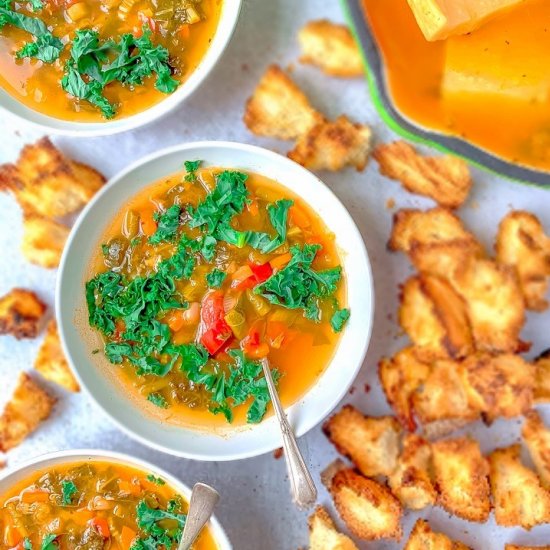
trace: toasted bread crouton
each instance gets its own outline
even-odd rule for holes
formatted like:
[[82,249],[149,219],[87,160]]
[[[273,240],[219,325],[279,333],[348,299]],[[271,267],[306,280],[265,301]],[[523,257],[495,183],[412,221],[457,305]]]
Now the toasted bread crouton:
[[526,413],[531,407],[533,403],[533,392],[535,384],[535,368],[518,355],[512,354],[504,354],[492,355],[484,353],[478,353],[467,358],[463,363],[464,380],[471,404],[482,411],[487,420],[491,422],[498,417],[512,418]]
[[41,324],[41,322],[47,307],[37,296],[34,292],[24,289],[18,288],[14,288],[7,294],[0,298],[0,334],[12,334],[16,339],[29,338],[35,338],[38,334]]
[[318,506],[313,514],[309,518],[308,522],[309,526],[309,550],[357,550],[357,547],[351,539],[337,530],[332,519],[327,512],[322,506]]
[[522,435],[536,469],[540,477],[542,485],[547,489],[550,489],[550,429],[545,426],[540,416],[535,410],[531,410],[526,415],[526,420],[522,429]]
[[550,550],[550,546],[521,546],[509,544],[505,544],[505,550]]
[[467,520],[477,522],[484,522],[488,519],[491,508],[488,463],[481,453],[478,442],[468,437],[462,437],[454,439],[438,441],[432,444],[434,472],[436,487],[439,492],[439,503],[450,513]]
[[388,416],[376,418],[365,416],[351,405],[346,405],[323,425],[323,431],[341,454],[351,459],[360,471],[365,475],[371,477],[379,475],[388,475],[396,468],[396,462],[399,451],[399,440],[401,429],[399,423],[394,417]]
[[512,211],[500,223],[496,244],[497,262],[514,267],[517,272],[527,308],[538,311],[543,311],[549,306],[546,296],[550,279],[550,237],[546,235],[539,219],[533,214],[522,211]]
[[455,429],[459,426],[463,426],[480,418],[480,410],[471,404],[468,394],[463,382],[462,366],[461,362],[450,360],[440,360],[435,362],[429,375],[413,397],[413,409],[424,428],[425,433],[430,437],[437,435],[442,435],[446,432],[440,428],[446,425],[437,424],[430,429],[429,425],[443,421],[453,421],[448,425],[449,429]]
[[67,362],[63,353],[55,319],[52,319],[48,324],[44,340],[38,352],[34,365],[34,367],[44,378],[57,384],[69,391],[74,392],[80,391],[79,386]]
[[358,77],[363,75],[363,65],[360,51],[348,27],[325,20],[316,20],[308,23],[299,31],[298,38],[302,53],[299,62],[315,65],[328,75],[340,77]]
[[521,448],[519,444],[496,450],[489,457],[491,484],[496,523],[502,526],[520,526],[528,530],[536,525],[550,522],[550,493],[542,486],[539,478],[533,471],[522,464],[520,457]]
[[371,146],[372,131],[368,126],[351,122],[345,115],[341,115],[334,121],[321,121],[304,134],[299,137],[293,150],[288,153],[289,158],[311,170],[321,170],[338,171],[348,166],[354,167],[359,171],[363,171],[367,164]]
[[330,489],[337,511],[352,533],[363,539],[370,540],[377,540],[383,538],[392,538],[400,541],[402,534],[401,520],[402,510],[398,500],[391,493],[387,487],[371,479],[361,476],[350,469],[341,470],[333,477]]
[[460,218],[447,208],[437,207],[426,211],[414,209],[402,209],[394,214],[392,233],[388,245],[389,249],[393,251],[401,251],[408,254],[413,246],[428,246],[460,242],[480,248],[481,246],[470,232],[466,230]]
[[403,449],[399,457],[396,470],[389,477],[389,484],[393,493],[400,501],[404,508],[415,510],[419,510],[435,504],[437,496],[431,477],[432,465],[432,455],[430,442],[415,434],[407,434],[403,441]]
[[443,533],[437,533],[432,530],[429,524],[425,520],[419,519],[414,526],[404,550],[472,550],[467,546],[460,542],[452,540]]
[[58,266],[60,261],[64,246],[70,231],[68,227],[53,220],[38,216],[26,216],[24,220],[24,233],[21,248],[23,254],[28,261],[46,268],[54,268]]
[[431,198],[441,206],[451,208],[457,208],[463,204],[469,194],[472,184],[472,180],[467,163],[462,159],[455,156],[447,155],[436,157],[429,157],[420,155],[413,146],[403,140],[387,144],[380,144],[373,153],[373,157],[378,161],[381,174],[399,181],[407,191]]
[[536,379],[534,393],[534,401],[538,404],[550,402],[550,349],[536,359],[535,364]]
[[454,357],[463,357],[473,352],[473,338],[468,319],[465,302],[454,290],[448,281],[439,277],[426,274],[410,278],[403,287],[401,295],[401,306],[399,312],[399,321],[402,327],[409,336],[415,345],[415,351],[421,360],[428,362],[441,358]]
[[0,451],[5,452],[17,446],[38,427],[40,423],[48,417],[55,402],[44,390],[25,373],[20,373],[18,384],[11,399],[6,405],[0,419]]
[[102,186],[105,182],[105,178],[94,169],[86,165],[70,160],[54,146],[48,138],[44,137],[34,144],[25,146],[22,151],[16,165],[8,165],[0,166],[0,190],[9,191],[13,193],[26,214],[37,214],[49,217],[62,216],[73,212],[85,205]]
[[521,349],[519,335],[525,321],[525,307],[521,291],[516,274],[510,267],[500,265],[490,259],[470,258],[471,259],[456,269],[452,277],[452,285],[464,299],[467,305],[467,310],[477,349],[490,352],[515,352]]
[[391,358],[383,358],[379,364],[379,378],[388,403],[393,409],[402,426],[409,431],[415,431],[416,425],[413,413],[412,398],[417,389],[426,379],[430,372],[430,365],[420,362],[413,347],[407,347]]
[[252,96],[247,102],[244,117],[244,121],[249,130],[255,134],[287,140],[295,139],[304,134],[325,118],[312,107],[307,97],[288,75],[278,65],[271,65],[265,72]]

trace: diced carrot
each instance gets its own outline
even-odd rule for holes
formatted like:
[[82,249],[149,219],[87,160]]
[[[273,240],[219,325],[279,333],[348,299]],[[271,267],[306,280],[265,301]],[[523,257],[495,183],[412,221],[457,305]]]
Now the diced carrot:
[[21,534],[16,527],[12,523],[8,523],[5,528],[4,537],[5,544],[10,548],[20,543],[23,539]]
[[297,226],[303,229],[310,227],[311,223],[309,217],[305,211],[300,207],[295,204],[289,208],[289,215],[292,222]]
[[247,208],[251,215],[256,216],[259,214],[259,208],[258,201],[256,200],[252,200],[247,204]]
[[110,538],[110,529],[108,521],[105,517],[97,516],[87,522],[89,525],[95,528],[96,531],[104,538]]
[[233,273],[232,278],[232,287],[236,287],[243,282],[253,276],[253,272],[249,265],[244,265],[239,268]]
[[47,502],[49,498],[50,494],[49,492],[42,489],[25,489],[21,494],[20,498],[23,503]]
[[179,28],[177,32],[183,39],[188,39],[190,35],[190,25],[188,24],[182,24]]
[[185,310],[178,309],[174,311],[169,315],[167,319],[167,323],[170,328],[173,332],[177,332],[182,328],[185,323],[184,316]]
[[86,508],[81,508],[71,513],[71,518],[77,525],[82,526],[86,526],[87,522],[91,520],[94,516],[94,512]]
[[154,212],[156,211],[153,205],[142,208],[139,212],[141,230],[145,236],[149,236],[153,235],[156,231],[157,225],[153,217]]
[[140,485],[127,480],[119,479],[118,484],[120,491],[127,493],[131,495],[138,496],[141,494],[141,489]]
[[137,535],[136,531],[124,525],[121,530],[121,544],[122,550],[130,550],[131,547]]
[[279,270],[281,269],[289,263],[292,258],[292,255],[289,251],[288,253],[282,254],[277,256],[270,261],[270,264],[273,270]]
[[263,342],[257,345],[245,344],[243,350],[246,355],[252,358],[259,359],[264,358],[269,355],[270,349],[269,344]]

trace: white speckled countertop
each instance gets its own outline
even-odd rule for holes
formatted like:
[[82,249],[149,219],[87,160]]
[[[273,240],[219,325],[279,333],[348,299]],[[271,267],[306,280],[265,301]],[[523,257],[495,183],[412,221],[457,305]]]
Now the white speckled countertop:
[[[139,130],[114,137],[87,139],[54,138],[55,143],[72,156],[96,166],[109,177],[146,153],[185,141],[212,139],[243,141],[282,151],[290,148],[287,144],[251,136],[241,121],[244,102],[268,63],[294,64],[294,78],[312,98],[314,105],[332,117],[345,112],[358,121],[371,123],[378,141],[393,137],[375,112],[363,80],[334,80],[297,63],[296,31],[312,18],[326,17],[339,21],[344,18],[337,0],[246,0],[239,26],[231,44],[218,66],[188,102],[168,117]],[[224,497],[217,514],[237,550],[294,550],[307,544],[306,515],[293,509],[286,481],[284,461],[269,455],[240,462],[208,464],[173,458],[140,445],[119,432],[85,394],[68,395],[58,388],[50,388],[60,399],[53,415],[36,433],[6,457],[10,465],[46,452],[72,448],[98,447],[117,450],[153,461],[176,475],[189,485],[200,479],[215,485]],[[364,236],[373,265],[376,290],[376,317],[371,347],[353,393],[346,398],[367,413],[376,415],[390,412],[377,382],[376,363],[383,354],[390,354],[402,345],[396,324],[397,286],[411,272],[406,259],[386,252],[392,212],[385,205],[391,197],[397,206],[426,206],[429,202],[406,194],[395,183],[381,177],[374,162],[361,174],[351,171],[320,175],[348,208]],[[476,184],[471,197],[461,214],[469,225],[490,248],[499,220],[512,206],[536,212],[550,231],[550,192],[522,186],[474,169]],[[22,232],[20,213],[13,198],[0,194],[0,296],[16,285],[33,289],[52,306],[56,273],[27,264],[18,250]],[[505,542],[549,544],[550,525],[537,527],[530,532],[496,527],[492,519],[481,527],[455,518],[437,508],[421,513],[435,526],[479,550],[502,550]],[[41,339],[19,342],[10,337],[0,337],[0,406],[9,398],[19,370],[31,368]],[[0,113],[0,162],[12,161],[24,143],[37,139],[41,134]],[[317,480],[321,469],[337,456],[318,426],[300,441]],[[481,437],[484,452],[516,440],[520,421],[497,421],[491,429],[475,425],[466,431]],[[531,357],[550,347],[548,328],[550,312],[530,316],[522,338],[533,341]],[[403,547],[391,542],[373,542],[360,548],[391,549]],[[404,523],[406,536],[419,514],[406,513]],[[542,411],[546,421],[550,423],[550,407]],[[321,490],[320,502],[329,503],[328,495]]]

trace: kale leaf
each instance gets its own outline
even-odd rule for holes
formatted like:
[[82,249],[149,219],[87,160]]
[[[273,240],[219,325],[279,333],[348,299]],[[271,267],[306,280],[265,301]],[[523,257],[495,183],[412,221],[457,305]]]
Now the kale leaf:
[[217,288],[221,287],[224,281],[228,274],[216,268],[206,275],[206,279],[207,283],[210,288]]
[[69,480],[62,480],[62,505],[71,505],[73,496],[77,493],[78,489],[77,488],[73,481]]
[[162,394],[161,394],[157,392],[152,392],[154,393],[150,393],[147,397],[147,400],[154,404],[156,406],[165,409],[169,407],[168,403]]
[[344,326],[350,317],[350,310],[346,308],[342,309],[335,311],[330,320],[331,326],[335,332],[341,332]]
[[174,204],[167,209],[164,213],[155,213],[154,218],[157,223],[157,228],[154,234],[149,239],[150,244],[159,244],[163,242],[170,242],[175,239],[180,223],[180,218],[181,210],[180,206]]

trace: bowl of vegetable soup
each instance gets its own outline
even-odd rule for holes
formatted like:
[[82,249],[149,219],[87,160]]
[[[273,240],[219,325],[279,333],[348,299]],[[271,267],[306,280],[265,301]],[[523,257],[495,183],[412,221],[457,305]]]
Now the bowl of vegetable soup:
[[[15,550],[37,549],[58,550],[65,548],[85,548],[95,550],[144,550],[148,548],[175,547],[180,538],[185,521],[191,490],[173,476],[151,464],[122,454],[97,450],[74,450],[47,454],[0,474],[0,547]],[[212,517],[193,546],[193,550],[231,550],[231,545],[218,521]]]
[[242,0],[102,0],[58,2],[53,0],[33,0],[26,2],[3,0],[0,4],[0,106],[17,117],[51,132],[81,136],[106,135],[138,127],[165,115],[194,91],[211,71],[228,44],[237,22]]
[[205,460],[230,460],[270,452],[281,445],[260,361],[267,357],[283,404],[298,435],[303,435],[330,413],[349,388],[363,362],[371,332],[373,309],[372,278],[368,256],[360,233],[344,206],[317,177],[287,158],[257,147],[227,142],[203,142],[176,146],[145,158],[111,180],[82,213],[70,237],[61,262],[56,296],[58,320],[65,352],[84,388],[119,426],[144,443],[176,455]]

